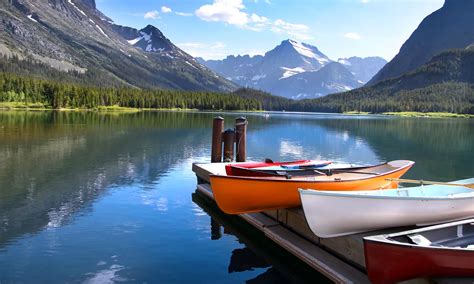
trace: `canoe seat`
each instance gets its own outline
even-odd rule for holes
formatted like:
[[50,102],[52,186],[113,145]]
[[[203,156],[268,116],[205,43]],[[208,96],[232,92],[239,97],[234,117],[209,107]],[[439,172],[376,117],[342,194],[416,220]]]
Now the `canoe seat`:
[[407,235],[408,238],[414,243],[418,245],[425,246],[431,246],[432,244],[432,242],[424,236],[419,234],[413,234],[411,235]]

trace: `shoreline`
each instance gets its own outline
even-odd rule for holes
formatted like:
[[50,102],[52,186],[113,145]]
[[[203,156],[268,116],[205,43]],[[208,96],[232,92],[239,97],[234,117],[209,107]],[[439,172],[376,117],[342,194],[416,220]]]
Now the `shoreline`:
[[[166,111],[189,112],[229,112],[252,113],[273,113],[290,114],[295,113],[304,114],[318,113],[316,112],[303,112],[281,111],[251,110],[206,110],[183,108],[137,108],[114,106],[100,106],[96,108],[66,108],[54,109],[49,106],[46,106],[40,103],[5,102],[0,102],[0,111],[55,111],[78,112],[87,112],[110,113],[118,112],[119,113],[133,113],[145,111]],[[382,115],[387,116],[401,117],[418,118],[474,118],[474,114],[463,114],[443,112],[394,112],[374,113],[359,111],[347,111],[349,112],[335,113],[327,113],[329,114],[371,116],[378,116]]]

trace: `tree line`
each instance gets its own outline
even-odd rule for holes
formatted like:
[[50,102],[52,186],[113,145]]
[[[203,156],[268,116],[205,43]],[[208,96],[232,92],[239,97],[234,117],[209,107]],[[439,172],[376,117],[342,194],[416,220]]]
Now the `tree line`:
[[194,91],[185,91],[154,89],[142,89],[126,87],[95,87],[72,83],[58,82],[6,73],[0,73],[0,102],[41,103],[54,109],[67,108],[96,108],[100,106],[115,106],[135,108],[178,108],[187,109],[192,108],[204,110],[262,110],[263,106],[258,99],[246,98],[233,94],[229,94]]

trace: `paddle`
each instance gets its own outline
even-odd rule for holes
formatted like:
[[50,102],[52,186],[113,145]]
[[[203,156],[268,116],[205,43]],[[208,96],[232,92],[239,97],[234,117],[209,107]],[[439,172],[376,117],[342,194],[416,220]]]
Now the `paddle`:
[[438,185],[455,186],[459,186],[466,187],[472,189],[474,189],[474,183],[468,184],[459,184],[443,182],[432,181],[418,180],[404,179],[390,178],[385,179],[389,181],[394,181],[404,183],[410,183],[425,184]]

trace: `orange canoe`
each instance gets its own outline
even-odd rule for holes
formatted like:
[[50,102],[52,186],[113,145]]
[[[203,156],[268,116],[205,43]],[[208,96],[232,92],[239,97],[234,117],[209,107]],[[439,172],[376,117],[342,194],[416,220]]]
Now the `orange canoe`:
[[387,181],[388,178],[399,178],[404,174],[413,166],[414,162],[405,160],[398,160],[358,170],[341,172],[336,172],[331,175],[297,176],[289,178],[277,176],[278,177],[249,177],[218,175],[210,175],[210,181],[215,200],[222,211],[228,214],[237,214],[302,206],[298,192],[298,188],[310,188],[316,190],[343,191],[366,190],[374,190],[391,188],[395,188],[399,185],[395,182]]

